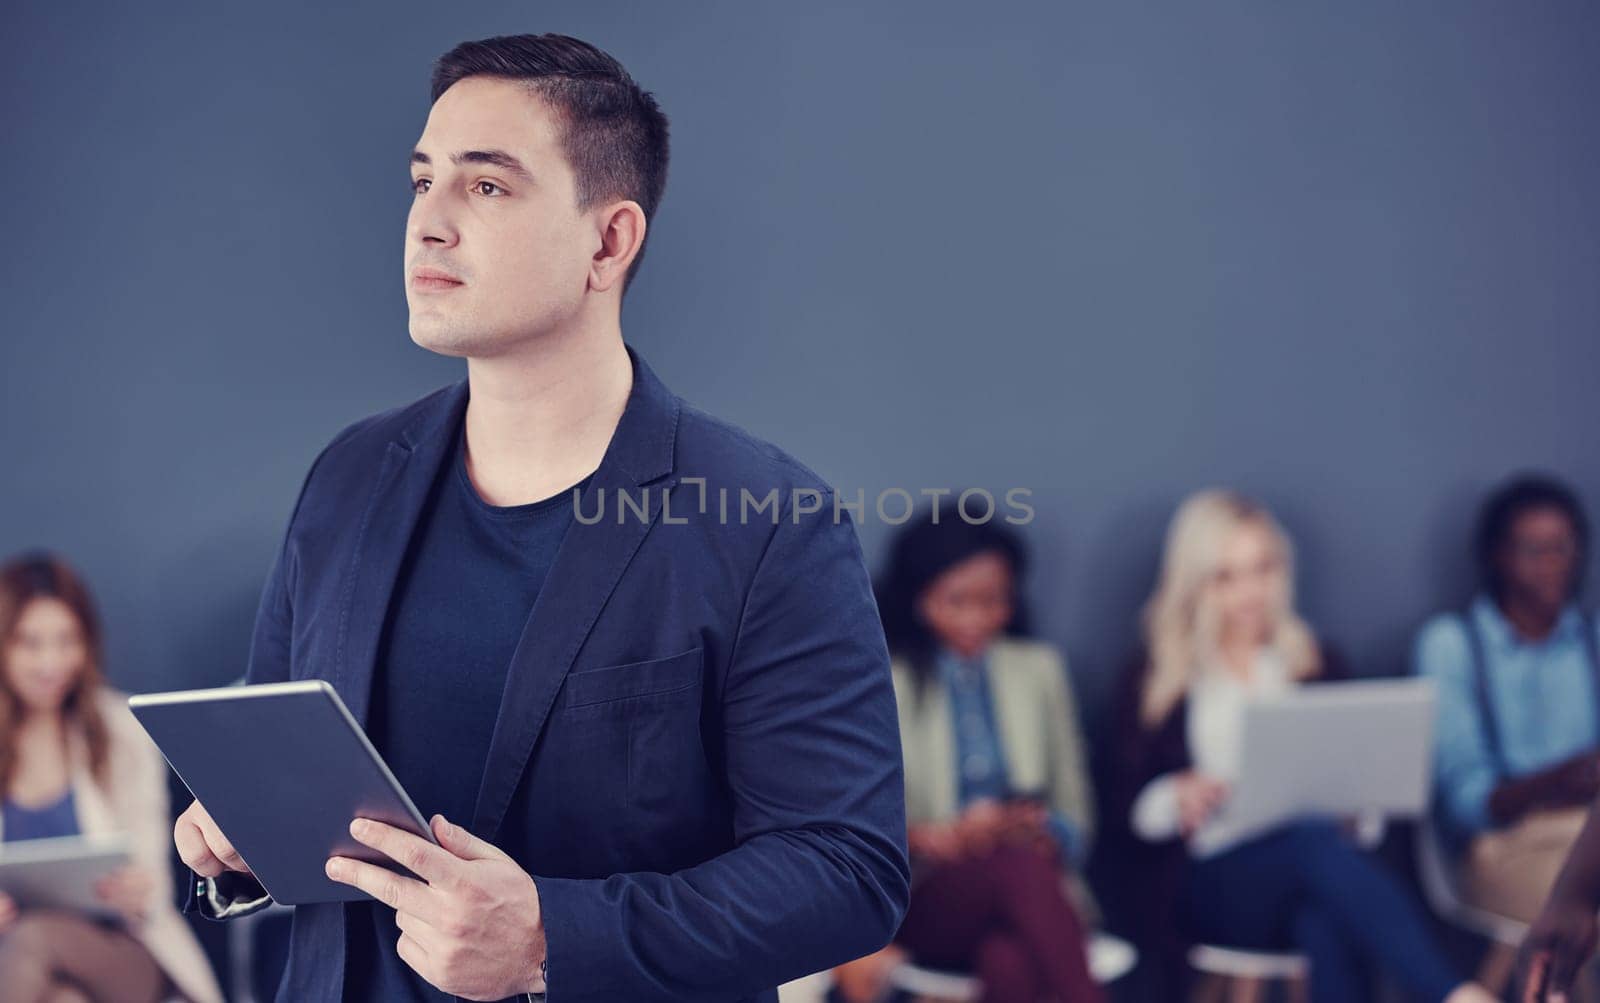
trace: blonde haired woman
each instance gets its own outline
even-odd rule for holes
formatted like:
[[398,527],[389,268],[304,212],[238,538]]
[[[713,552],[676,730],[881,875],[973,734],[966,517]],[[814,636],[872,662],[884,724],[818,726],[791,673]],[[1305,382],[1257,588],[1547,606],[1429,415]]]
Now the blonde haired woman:
[[127,709],[124,699],[101,684],[99,623],[87,588],[65,564],[47,555],[29,555],[0,566],[0,795],[0,840],[5,844],[32,838],[121,834],[128,840],[132,862],[98,887],[113,920],[64,911],[23,908],[0,892],[0,995],[9,1003],[105,1000],[151,1003],[179,994],[195,1003],[220,1003],[222,995],[198,942],[173,905],[168,849],[171,828],[164,761]]
[[1229,784],[1239,775],[1238,718],[1246,701],[1304,683],[1345,675],[1338,657],[1322,644],[1294,609],[1293,546],[1267,509],[1237,493],[1211,490],[1185,500],[1169,528],[1159,583],[1144,612],[1144,650],[1126,676],[1122,704],[1122,797],[1119,810],[1145,850],[1138,871],[1145,879],[1139,909],[1153,925],[1145,930],[1147,945],[1175,968],[1189,939],[1256,949],[1297,949],[1310,957],[1310,986],[1313,1003],[1343,1003],[1370,998],[1370,969],[1380,968],[1419,1000],[1475,1003],[1494,997],[1456,975],[1433,941],[1418,908],[1396,880],[1355,847],[1332,820],[1304,819],[1243,840],[1205,824],[1229,797]]

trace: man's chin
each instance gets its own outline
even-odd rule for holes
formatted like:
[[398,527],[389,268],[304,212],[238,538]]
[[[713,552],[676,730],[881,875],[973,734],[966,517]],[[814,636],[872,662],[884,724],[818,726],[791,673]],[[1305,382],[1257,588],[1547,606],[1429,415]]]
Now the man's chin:
[[463,331],[442,330],[432,325],[420,325],[413,320],[410,326],[410,334],[414,343],[420,347],[437,354],[453,357],[465,357],[475,354],[475,349],[481,349],[483,339]]

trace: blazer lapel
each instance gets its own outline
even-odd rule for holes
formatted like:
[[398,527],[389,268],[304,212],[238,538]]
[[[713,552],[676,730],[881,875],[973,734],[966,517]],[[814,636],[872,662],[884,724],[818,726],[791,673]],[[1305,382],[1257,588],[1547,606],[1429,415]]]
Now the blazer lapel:
[[[599,467],[585,490],[578,511],[590,520],[603,508],[603,517],[588,524],[575,519],[564,537],[512,657],[471,826],[480,837],[492,841],[499,828],[561,684],[611,593],[660,513],[665,494],[678,480],[671,476],[679,403],[631,347],[626,348],[635,370],[630,398]],[[626,491],[634,505],[643,497],[645,513],[620,508],[620,492]]]
[[365,728],[378,646],[401,563],[432,484],[460,426],[468,398],[468,383],[465,378],[439,392],[437,400],[388,443],[364,510],[346,579],[331,681],[358,722]]
[[1044,736],[1037,727],[1041,709],[1037,694],[1026,684],[1029,678],[1023,671],[1026,666],[1013,664],[1014,649],[1002,639],[991,647],[988,668],[989,685],[994,701],[998,738],[1007,764],[1009,784],[1015,789],[1034,790],[1044,783],[1041,755],[1044,750]]

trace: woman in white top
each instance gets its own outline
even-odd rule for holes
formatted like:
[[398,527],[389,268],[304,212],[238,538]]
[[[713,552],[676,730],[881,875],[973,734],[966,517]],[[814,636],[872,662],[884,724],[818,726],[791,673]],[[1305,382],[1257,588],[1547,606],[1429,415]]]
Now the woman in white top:
[[1245,702],[1318,678],[1343,676],[1339,659],[1320,643],[1294,609],[1292,547],[1268,510],[1232,492],[1206,491],[1189,498],[1179,509],[1168,532],[1160,581],[1144,612],[1145,650],[1128,673],[1122,701],[1120,813],[1145,850],[1138,871],[1145,884],[1136,900],[1147,923],[1146,944],[1157,957],[1181,958],[1183,945],[1192,940],[1256,949],[1301,951],[1309,956],[1313,1003],[1355,1003],[1370,997],[1369,969],[1382,968],[1417,999],[1469,1003],[1493,999],[1483,988],[1459,978],[1434,942],[1419,909],[1397,881],[1350,842],[1334,820],[1305,819],[1242,839],[1211,821],[1240,774],[1239,721]]
[[0,996],[10,1003],[110,1000],[147,1003],[180,997],[199,1003],[220,1003],[222,994],[196,938],[174,906],[168,851],[171,831],[164,760],[127,709],[124,698],[102,685],[100,631],[89,591],[69,568],[49,555],[29,555],[0,568],[0,846],[31,838],[120,835],[127,841],[131,862],[96,888],[111,918],[52,909],[23,908],[0,891]]

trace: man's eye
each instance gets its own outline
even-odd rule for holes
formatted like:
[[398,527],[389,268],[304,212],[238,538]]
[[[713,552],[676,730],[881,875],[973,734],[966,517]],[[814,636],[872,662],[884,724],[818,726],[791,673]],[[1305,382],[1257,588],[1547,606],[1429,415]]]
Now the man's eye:
[[425,178],[413,179],[412,186],[413,194],[421,194],[428,190],[426,186],[431,184],[431,179]]
[[[499,186],[491,182],[485,180],[475,183],[474,188],[479,194],[492,197],[496,193],[504,194],[505,190]],[[491,191],[485,189],[493,189]]]

